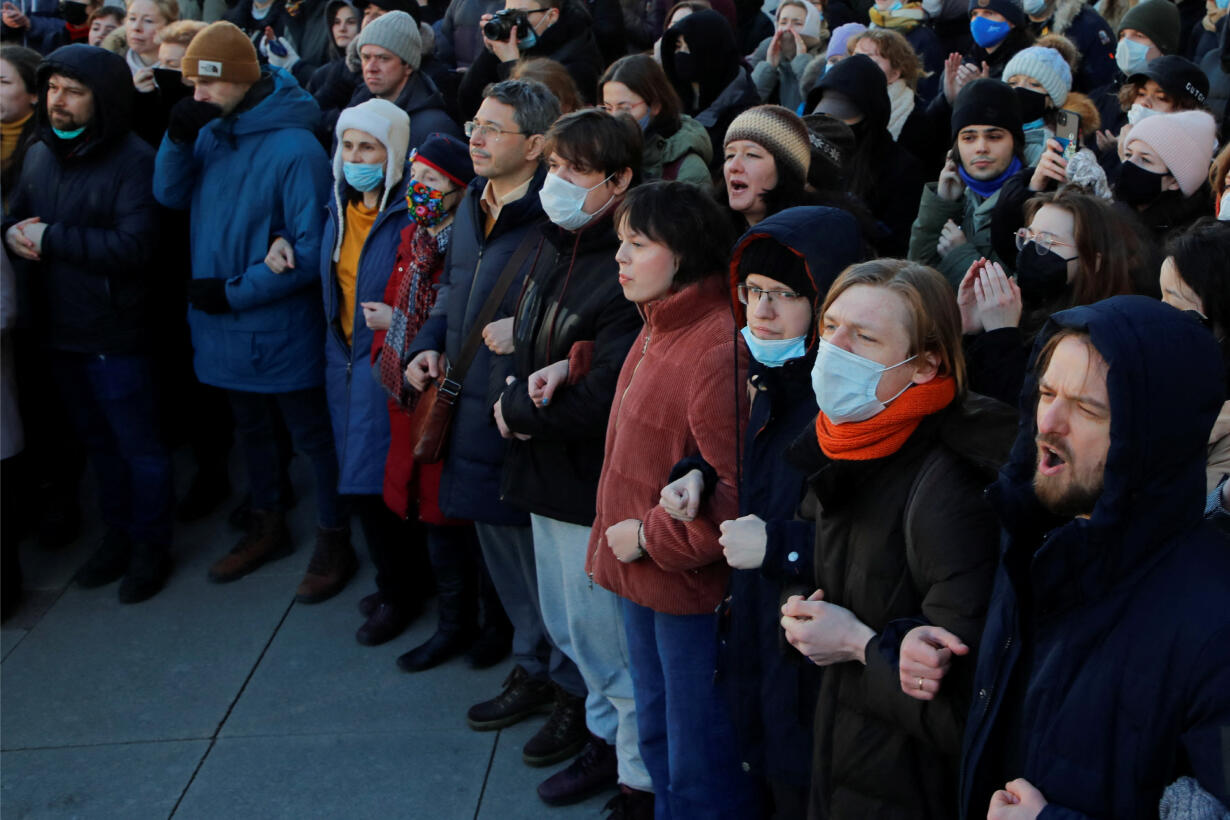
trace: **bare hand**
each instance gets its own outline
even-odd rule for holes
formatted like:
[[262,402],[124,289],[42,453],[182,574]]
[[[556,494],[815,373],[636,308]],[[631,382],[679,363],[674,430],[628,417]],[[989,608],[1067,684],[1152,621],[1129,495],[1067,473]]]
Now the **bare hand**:
[[152,68],[142,68],[133,75],[133,82],[137,91],[141,93],[148,93],[156,90],[156,85]]
[[1061,184],[1067,182],[1067,160],[1062,157],[1063,151],[1062,145],[1057,141],[1052,139],[1047,142],[1046,149],[1039,159],[1029,183],[1029,189],[1036,193],[1046,190],[1052,181]]
[[276,237],[272,243],[264,261],[274,274],[282,274],[287,270],[295,268],[295,257],[293,247],[289,241],[282,237]]
[[955,202],[961,198],[964,193],[965,185],[958,172],[958,165],[953,159],[948,158],[941,172],[937,185],[937,195],[944,200]]
[[765,522],[756,515],[747,515],[734,520],[723,521],[720,526],[721,535],[718,540],[723,549],[728,565],[735,569],[750,570],[759,568],[763,564],[767,546],[767,531]]
[[974,285],[986,263],[986,258],[980,258],[970,265],[959,286],[957,294],[957,302],[960,312],[962,323],[962,334],[967,335],[979,333],[984,330],[977,309],[977,301],[974,289]]
[[2,8],[2,15],[3,23],[11,28],[22,29],[29,27],[29,19],[16,5],[10,2],[4,2]]
[[864,624],[848,609],[823,601],[823,590],[817,590],[805,600],[800,595],[791,596],[783,606],[781,623],[790,644],[817,665],[824,666],[850,661],[865,663],[865,646],[876,633]]
[[[492,40],[486,37],[485,32],[482,36],[485,47],[490,51],[502,62],[515,61],[520,58],[519,47],[517,43],[519,28],[514,25],[505,41]],[[485,14],[480,17],[479,28],[481,33],[485,23],[492,19],[493,15]]]
[[482,334],[483,340],[490,351],[497,355],[505,355],[510,354],[514,351],[513,334],[513,317],[508,317],[490,323],[485,327]]
[[703,492],[704,479],[700,470],[693,469],[680,478],[668,484],[661,491],[659,504],[673,519],[685,522],[692,522],[696,517]]
[[407,381],[414,390],[421,392],[434,380],[439,378],[441,374],[440,367],[441,353],[437,351],[422,351],[414,357],[407,366],[405,372],[405,377]]
[[[28,227],[40,224],[40,217],[30,217],[11,226],[5,234],[6,244],[13,253],[22,258],[32,261],[37,261],[41,258],[39,246],[25,231]],[[39,237],[41,242],[41,231]]]
[[802,38],[802,36],[797,30],[791,29],[790,31],[790,35],[794,40],[796,49],[795,54],[797,59],[798,56],[807,54],[807,47]]
[[556,390],[560,385],[566,383],[569,372],[569,360],[560,360],[531,374],[528,379],[528,393],[535,406],[544,407],[548,405]]
[[493,414],[496,424],[501,436],[506,439],[511,439],[513,435],[503,418],[502,411],[502,397],[493,404]]
[[945,256],[955,248],[966,243],[967,239],[961,228],[951,220],[947,220],[941,231],[940,237],[937,243],[937,252],[941,257]]
[[957,77],[963,61],[963,55],[959,52],[954,52],[949,54],[945,61],[942,77],[943,90],[950,107],[954,102],[960,89],[957,83]]
[[780,64],[781,56],[781,38],[783,34],[783,29],[776,29],[771,39],[766,55],[765,59],[773,68],[777,68]]
[[1017,779],[1006,784],[1005,789],[997,791],[992,795],[987,816],[988,820],[1035,820],[1048,804],[1041,792],[1024,779]]
[[932,700],[939,692],[942,680],[949,670],[953,656],[965,656],[970,648],[955,635],[940,627],[930,626],[919,626],[907,633],[901,644],[899,656],[899,668],[900,682],[903,692],[913,698],[925,701]]
[[370,329],[375,331],[386,330],[390,327],[393,312],[390,306],[382,302],[361,302],[360,305],[363,311],[366,326]]
[[605,534],[608,546],[618,561],[625,563],[629,563],[639,559],[641,552],[641,547],[639,540],[642,522],[636,519],[626,519],[607,528]]
[[976,79],[989,77],[989,67],[987,63],[983,62],[980,68],[968,63],[961,63],[957,69],[956,76],[954,83],[956,92],[953,98],[954,101],[964,87],[970,82]]
[[988,331],[1009,327],[1018,327],[1023,307],[1020,289],[1014,280],[1010,279],[999,264],[994,262],[987,262],[974,284],[974,288],[980,324]]

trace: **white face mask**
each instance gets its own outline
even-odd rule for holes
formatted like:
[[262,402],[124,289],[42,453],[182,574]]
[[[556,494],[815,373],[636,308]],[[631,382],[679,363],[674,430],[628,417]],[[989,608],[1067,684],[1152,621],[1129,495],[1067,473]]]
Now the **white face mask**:
[[1125,37],[1119,41],[1116,52],[1116,63],[1122,72],[1129,77],[1138,72],[1148,63],[1147,55],[1149,50],[1148,46]]
[[1139,103],[1133,103],[1128,111],[1127,116],[1130,125],[1134,125],[1147,118],[1163,113],[1147,107]]
[[901,395],[913,382],[908,382],[897,394],[882,402],[876,397],[876,391],[883,373],[912,361],[917,355],[908,358],[894,365],[886,366],[857,355],[820,338],[816,361],[812,370],[812,384],[819,408],[832,423],[839,424],[863,421],[873,417],[883,411],[889,403]]
[[575,231],[585,226],[594,216],[583,211],[583,207],[588,193],[604,184],[614,176],[614,173],[590,188],[585,188],[568,181],[553,173],[548,173],[539,195],[544,212],[553,223],[564,230]]

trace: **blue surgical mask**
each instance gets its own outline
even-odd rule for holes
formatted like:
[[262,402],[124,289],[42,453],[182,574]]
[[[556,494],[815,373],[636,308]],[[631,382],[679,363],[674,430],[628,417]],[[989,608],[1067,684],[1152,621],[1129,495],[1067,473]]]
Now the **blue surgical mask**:
[[1023,5],[1023,9],[1027,15],[1034,16],[1040,15],[1046,7],[1047,0],[1024,0]]
[[76,138],[82,134],[86,130],[86,126],[83,126],[77,129],[68,131],[52,128],[54,134],[59,138],[63,140],[71,140]]
[[899,393],[883,402],[877,398],[876,391],[883,373],[906,364],[918,356],[912,356],[894,365],[886,366],[857,355],[820,338],[816,360],[811,373],[813,389],[819,408],[832,423],[840,424],[864,421],[882,412],[888,404],[906,391],[912,382],[908,382]]
[[806,337],[802,336],[786,339],[763,340],[755,336],[749,327],[745,326],[740,330],[752,356],[761,364],[768,367],[778,367],[791,360],[803,357],[806,353]]
[[1125,37],[1119,41],[1116,51],[1115,59],[1120,70],[1129,77],[1143,69],[1148,62],[1149,47],[1134,40]]
[[384,176],[384,166],[380,164],[374,164],[343,162],[343,174],[347,183],[356,190],[362,192],[368,192],[376,190],[383,184]]
[[1012,25],[1007,22],[995,21],[983,16],[971,18],[970,26],[971,34],[975,42],[983,48],[990,48],[998,45],[1008,36],[1012,29]]
[[518,39],[517,43],[519,50],[524,51],[532,48],[538,43],[538,36],[536,32],[533,28],[530,28],[526,36]]
[[648,113],[636,121],[642,133],[646,132],[649,126],[651,119],[651,114]]
[[1044,127],[1045,123],[1044,118],[1039,118],[1023,124],[1023,131],[1027,132]]

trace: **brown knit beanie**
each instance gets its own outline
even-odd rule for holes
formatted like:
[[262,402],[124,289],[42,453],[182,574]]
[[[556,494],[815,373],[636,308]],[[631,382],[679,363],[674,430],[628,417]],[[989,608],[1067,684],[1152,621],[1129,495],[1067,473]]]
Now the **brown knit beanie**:
[[800,117],[782,106],[774,105],[761,105],[749,109],[735,118],[728,128],[724,140],[724,146],[735,140],[746,140],[757,143],[772,154],[778,165],[779,171],[789,171],[806,181],[811,159],[811,151],[807,127]]
[[254,83],[260,79],[260,68],[256,51],[250,39],[235,24],[225,21],[218,21],[206,27],[193,37],[181,61],[182,73],[185,78],[215,79],[238,83]]

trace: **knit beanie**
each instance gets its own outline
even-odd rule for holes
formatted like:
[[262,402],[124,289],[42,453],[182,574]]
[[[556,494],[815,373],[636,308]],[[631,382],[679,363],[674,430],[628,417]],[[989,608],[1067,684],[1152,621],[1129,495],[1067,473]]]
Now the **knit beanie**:
[[1016,28],[1025,25],[1025,13],[1020,0],[969,0],[968,9],[968,14],[972,15],[975,10],[982,9],[997,12]]
[[419,161],[437,170],[459,186],[465,187],[475,176],[469,151],[468,144],[452,136],[437,132],[430,135],[410,157],[411,162]]
[[245,33],[234,24],[227,21],[219,21],[209,25],[193,37],[187,48],[181,61],[182,74],[184,78],[195,78],[214,79],[238,83],[254,83],[260,79],[260,67],[255,46]]
[[1208,177],[1215,146],[1216,123],[1208,112],[1193,110],[1152,116],[1140,121],[1132,128],[1127,140],[1127,148],[1135,141],[1145,142],[1165,164],[1178,183],[1185,197],[1191,197]]
[[1205,106],[1210,89],[1209,77],[1198,65],[1180,55],[1164,55],[1150,61],[1139,71],[1128,79],[1133,82],[1142,79],[1152,79],[1168,94],[1173,97],[1190,96],[1198,106]]
[[1019,101],[1013,89],[1004,82],[987,78],[980,78],[969,83],[962,89],[954,104],[951,120],[951,138],[954,143],[962,129],[969,126],[993,126],[1005,129],[1013,134],[1015,151],[1019,154],[1024,145],[1023,127]]
[[1033,79],[1042,84],[1056,108],[1062,107],[1071,89],[1072,82],[1071,68],[1058,51],[1045,47],[1031,46],[1020,51],[1011,58],[1003,70],[1002,76],[1005,82],[1018,75],[1023,75]]
[[778,281],[794,292],[804,295],[809,303],[815,301],[817,291],[806,271],[803,258],[770,237],[753,238],[743,249],[739,258],[737,278],[739,282],[744,282],[749,274],[757,274]]
[[420,67],[422,52],[422,41],[418,25],[409,14],[403,11],[391,11],[364,25],[357,38],[356,50],[360,52],[365,45],[374,45],[385,49],[397,56],[416,70]]
[[1180,35],[1181,23],[1179,10],[1172,0],[1145,0],[1127,11],[1121,20],[1118,31],[1119,36],[1127,29],[1136,30],[1147,36],[1163,54],[1173,54],[1178,50]]
[[807,179],[811,155],[807,129],[800,117],[782,106],[774,105],[760,105],[747,110],[733,120],[725,135],[724,146],[735,140],[748,140],[764,147],[774,157],[779,171],[789,171],[803,181]]
[[853,37],[866,31],[867,26],[857,23],[846,23],[838,27],[833,31],[828,44],[825,59],[838,54],[846,55],[848,50],[848,41]]
[[378,98],[374,98],[342,111],[335,127],[335,135],[338,143],[334,158],[334,178],[338,181],[343,179],[342,137],[345,131],[355,129],[369,134],[384,145],[387,154],[384,178],[384,196],[380,204],[381,210],[385,206],[392,191],[401,179],[405,165],[410,136],[410,116],[394,103]]

